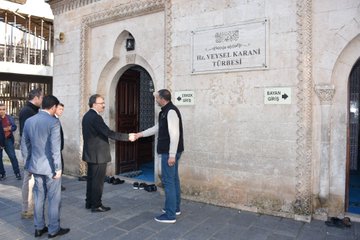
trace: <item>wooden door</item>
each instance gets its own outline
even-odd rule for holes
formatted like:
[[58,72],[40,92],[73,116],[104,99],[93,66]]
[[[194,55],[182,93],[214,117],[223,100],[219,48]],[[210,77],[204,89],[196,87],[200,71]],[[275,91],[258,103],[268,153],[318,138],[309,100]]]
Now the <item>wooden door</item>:
[[[117,98],[117,131],[125,133],[138,132],[139,110],[139,88],[140,72],[133,70],[129,69],[121,76],[117,88],[116,96]],[[138,159],[137,152],[137,142],[124,142],[118,141],[116,144],[116,174],[137,170],[138,166],[137,159]]]
[[347,161],[346,166],[347,170],[346,174],[346,196],[345,207],[348,212],[360,214],[360,154],[359,150],[360,146],[360,58],[354,66],[350,74],[349,83],[349,100],[348,105],[349,121],[347,135]]

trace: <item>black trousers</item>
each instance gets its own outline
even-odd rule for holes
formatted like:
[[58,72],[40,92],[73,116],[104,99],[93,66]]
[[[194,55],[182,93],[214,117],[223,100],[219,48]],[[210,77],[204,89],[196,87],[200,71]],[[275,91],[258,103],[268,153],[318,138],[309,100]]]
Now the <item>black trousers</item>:
[[86,205],[87,207],[96,208],[101,206],[102,204],[102,196],[106,171],[107,163],[96,164],[94,163],[88,163],[87,178],[86,200]]

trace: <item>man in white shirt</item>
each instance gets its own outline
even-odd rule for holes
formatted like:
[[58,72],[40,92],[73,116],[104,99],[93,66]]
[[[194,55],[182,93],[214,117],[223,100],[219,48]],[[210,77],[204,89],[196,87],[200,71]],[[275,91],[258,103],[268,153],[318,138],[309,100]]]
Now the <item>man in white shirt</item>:
[[158,124],[142,132],[130,134],[130,140],[134,141],[141,137],[145,137],[158,134],[158,138],[157,151],[161,156],[162,180],[165,192],[165,206],[163,209],[163,214],[155,218],[156,221],[164,223],[176,223],[176,215],[181,215],[180,206],[181,199],[180,192],[181,194],[180,182],[178,172],[178,165],[181,155],[184,150],[182,121],[180,112],[176,106],[172,103],[170,90],[162,89],[155,93],[154,94],[156,101],[161,108]]

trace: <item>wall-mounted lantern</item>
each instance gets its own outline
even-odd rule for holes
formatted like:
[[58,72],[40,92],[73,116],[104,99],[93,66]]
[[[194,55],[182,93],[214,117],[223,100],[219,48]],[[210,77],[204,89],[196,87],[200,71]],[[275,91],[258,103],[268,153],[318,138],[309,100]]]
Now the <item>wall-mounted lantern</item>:
[[128,38],[126,40],[126,49],[127,51],[131,51],[135,49],[135,40],[131,34],[129,34]]

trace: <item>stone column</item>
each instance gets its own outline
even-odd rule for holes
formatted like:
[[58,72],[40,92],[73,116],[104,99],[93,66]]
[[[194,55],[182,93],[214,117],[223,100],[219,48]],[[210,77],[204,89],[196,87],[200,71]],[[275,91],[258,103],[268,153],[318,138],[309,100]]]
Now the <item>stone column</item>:
[[315,91],[320,100],[321,116],[320,151],[320,169],[319,194],[319,198],[322,205],[327,201],[329,197],[330,187],[330,135],[331,131],[330,124],[330,113],[331,103],[335,92],[334,85],[315,85]]

